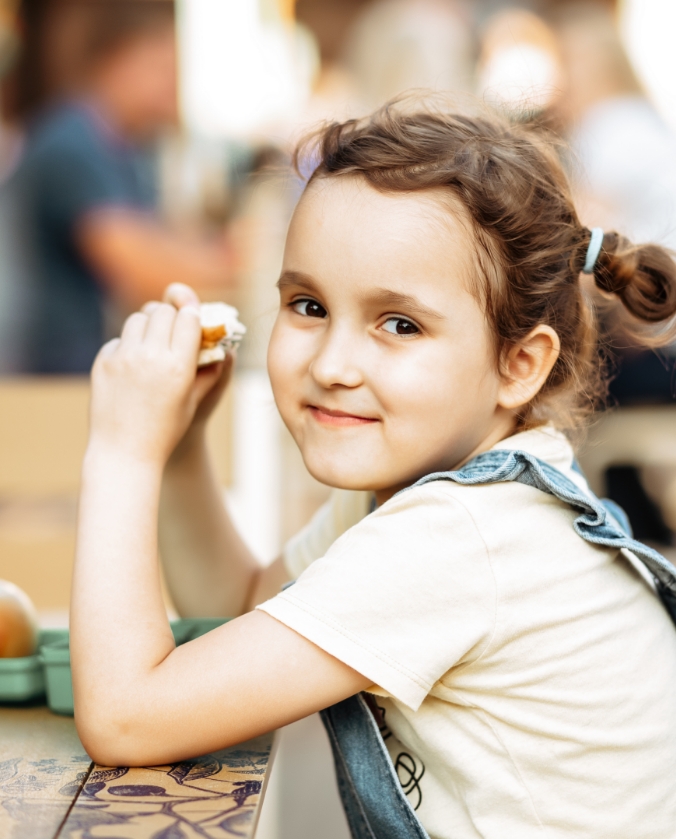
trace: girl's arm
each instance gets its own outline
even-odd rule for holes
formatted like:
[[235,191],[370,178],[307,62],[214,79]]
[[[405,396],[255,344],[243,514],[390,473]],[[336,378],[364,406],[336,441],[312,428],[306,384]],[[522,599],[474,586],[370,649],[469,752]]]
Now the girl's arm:
[[134,314],[126,323],[121,340],[105,345],[93,369],[90,443],[85,457],[71,613],[71,647],[77,729],[90,755],[101,764],[143,765],[171,762],[227,746],[302,717],[367,687],[370,681],[264,613],[252,612],[180,648],[175,648],[160,592],[157,527],[162,477],[167,460],[191,424],[197,406],[212,384],[207,374],[194,375],[201,333],[196,310],[162,305],[149,314]]
[[281,558],[268,567],[262,567],[242,539],[231,521],[223,499],[223,493],[214,473],[205,438],[204,433],[188,447],[180,447],[172,456],[165,470],[161,496],[159,526],[160,548],[165,578],[176,608],[181,616],[237,616],[252,608],[257,603],[277,593],[288,577]]
[[[230,380],[233,358],[229,355],[222,368],[204,372],[212,377],[213,383],[200,402],[190,426],[172,454],[165,468],[159,512],[159,529],[160,551],[166,582],[179,614],[186,617],[209,616],[233,617],[241,614],[276,593],[288,577],[281,558],[271,566],[263,567],[242,539],[231,521],[224,503],[222,490],[215,476],[206,441],[206,424]],[[165,300],[179,309],[186,305],[199,306],[199,299],[192,289],[182,284],[172,284],[166,291]],[[149,314],[159,304],[149,304],[144,310]]]

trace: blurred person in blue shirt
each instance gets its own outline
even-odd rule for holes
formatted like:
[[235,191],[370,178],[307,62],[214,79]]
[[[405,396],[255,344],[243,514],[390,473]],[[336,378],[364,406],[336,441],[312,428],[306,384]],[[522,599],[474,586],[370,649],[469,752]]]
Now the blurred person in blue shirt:
[[[173,3],[168,0],[72,0],[42,9],[42,30],[61,20],[71,25],[50,30],[65,62],[64,44],[79,53],[75,78],[68,81],[66,96],[58,93],[28,121],[22,158],[5,187],[5,199],[12,209],[14,265],[21,288],[16,316],[24,342],[18,357],[20,371],[39,373],[82,373],[88,371],[99,348],[106,338],[106,311],[116,306],[128,310],[149,299],[158,299],[167,283],[181,281],[198,286],[227,286],[231,275],[231,258],[223,237],[212,241],[183,239],[164,227],[155,214],[156,200],[151,150],[153,142],[163,130],[177,124],[177,57]],[[39,67],[46,77],[50,71],[49,54]],[[53,36],[62,29],[72,40]],[[36,0],[26,3],[29,12]],[[28,84],[28,95],[36,88]]]

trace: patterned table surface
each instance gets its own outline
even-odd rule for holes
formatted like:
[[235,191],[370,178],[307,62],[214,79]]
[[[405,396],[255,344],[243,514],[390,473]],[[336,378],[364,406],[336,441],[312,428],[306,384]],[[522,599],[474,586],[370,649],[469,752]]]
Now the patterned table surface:
[[202,757],[170,765],[144,768],[107,768],[92,764],[79,741],[72,718],[55,716],[45,706],[0,708],[0,838],[5,839],[231,839],[235,837],[253,838],[272,758],[273,734],[265,735],[249,742]]

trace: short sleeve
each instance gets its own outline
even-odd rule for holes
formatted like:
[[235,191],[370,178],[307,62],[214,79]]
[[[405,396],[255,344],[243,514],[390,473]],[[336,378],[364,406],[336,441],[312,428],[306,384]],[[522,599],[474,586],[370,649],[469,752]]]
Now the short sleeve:
[[321,559],[316,560],[303,572],[295,584],[258,607],[359,672],[390,695],[416,711],[435,683],[455,665],[469,663],[479,657],[491,639],[495,620],[496,588],[488,551],[468,510],[455,498],[449,484],[427,484],[396,496],[341,536]]
[[369,512],[373,496],[369,491],[333,490],[329,499],[316,513],[308,524],[284,546],[283,556],[286,569],[292,579],[296,579],[312,562],[326,554],[334,542],[344,533],[364,518]]

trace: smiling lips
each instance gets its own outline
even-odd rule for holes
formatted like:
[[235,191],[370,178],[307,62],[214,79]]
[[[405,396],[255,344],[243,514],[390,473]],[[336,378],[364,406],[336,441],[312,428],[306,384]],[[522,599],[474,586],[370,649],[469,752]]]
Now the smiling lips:
[[324,425],[343,427],[370,424],[378,421],[378,419],[359,416],[340,411],[327,409],[319,406],[309,405],[308,408],[314,419]]

